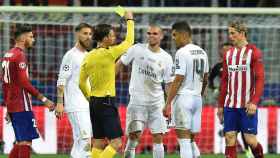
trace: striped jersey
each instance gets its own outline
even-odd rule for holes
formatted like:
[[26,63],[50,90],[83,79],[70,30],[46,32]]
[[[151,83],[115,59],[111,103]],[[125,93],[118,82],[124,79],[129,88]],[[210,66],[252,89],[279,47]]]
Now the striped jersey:
[[16,47],[5,53],[4,57],[2,61],[2,77],[1,75],[2,81],[3,95],[4,105],[7,106],[7,111],[10,112],[16,112],[31,111],[32,109],[31,97],[30,94],[36,97],[37,96],[39,95],[39,91],[31,85],[28,75],[28,70],[27,61],[24,52],[21,48]]
[[219,106],[234,108],[242,108],[249,102],[256,104],[258,103],[263,92],[264,84],[264,68],[262,58],[262,54],[260,50],[256,46],[252,44],[248,44],[241,48],[237,48],[233,47],[227,51],[224,56],[223,61],[223,68],[221,82],[221,90],[219,98]]

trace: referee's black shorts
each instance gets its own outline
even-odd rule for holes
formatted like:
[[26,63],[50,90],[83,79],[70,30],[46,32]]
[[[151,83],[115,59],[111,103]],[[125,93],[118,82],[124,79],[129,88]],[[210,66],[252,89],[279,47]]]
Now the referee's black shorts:
[[98,139],[102,139],[107,138],[111,140],[123,136],[118,109],[115,104],[115,97],[96,97],[92,96],[90,99],[90,116],[92,125],[93,137],[93,138]]

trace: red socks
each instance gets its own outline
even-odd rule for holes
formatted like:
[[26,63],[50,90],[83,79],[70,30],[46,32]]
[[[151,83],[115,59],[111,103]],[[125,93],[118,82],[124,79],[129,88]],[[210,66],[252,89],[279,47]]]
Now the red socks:
[[252,148],[252,152],[255,158],[264,158],[262,145],[259,143],[258,144],[253,150]]
[[236,146],[226,146],[225,153],[226,158],[237,158],[237,155]]
[[18,158],[18,152],[19,146],[15,144],[12,149],[10,153],[8,158]]
[[14,146],[9,155],[9,158],[30,158],[30,151],[31,149],[29,145],[14,145]]

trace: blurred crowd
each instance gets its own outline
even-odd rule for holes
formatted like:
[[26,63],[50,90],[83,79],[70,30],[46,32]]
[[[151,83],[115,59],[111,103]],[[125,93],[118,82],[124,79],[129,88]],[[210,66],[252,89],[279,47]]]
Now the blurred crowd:
[[140,6],[167,7],[183,6],[188,7],[243,7],[279,7],[280,5],[280,1],[278,0],[256,0],[252,1],[244,0],[207,0],[209,1],[203,0],[151,0],[153,1],[145,0],[58,0],[4,0],[0,0],[0,5],[22,5],[26,6],[30,5],[35,6],[50,6],[48,5],[55,6],[114,6],[118,5],[129,6]]

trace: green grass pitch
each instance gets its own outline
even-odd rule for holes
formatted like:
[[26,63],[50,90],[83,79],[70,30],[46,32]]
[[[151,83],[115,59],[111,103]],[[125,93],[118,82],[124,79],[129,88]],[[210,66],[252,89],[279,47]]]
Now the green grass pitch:
[[[32,158],[69,158],[69,155],[32,155]],[[202,155],[202,158],[224,158],[224,156],[222,155],[216,155],[212,154],[214,155]],[[150,154],[146,154],[148,155],[141,154],[143,155],[137,155],[136,158],[152,158],[152,155]],[[278,158],[280,157],[279,153],[278,155],[274,154],[275,155],[269,154],[264,156],[266,157],[264,158]],[[179,155],[166,155],[165,158],[179,158]],[[7,155],[0,155],[0,158],[7,158]],[[243,155],[239,155],[238,158],[247,158]],[[115,156],[115,158],[121,158],[121,156]]]

